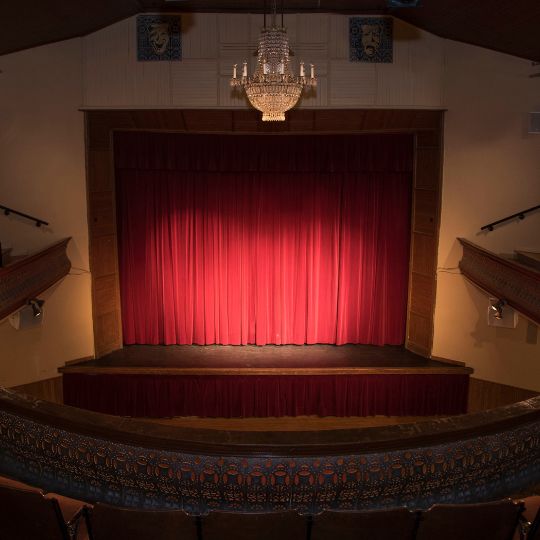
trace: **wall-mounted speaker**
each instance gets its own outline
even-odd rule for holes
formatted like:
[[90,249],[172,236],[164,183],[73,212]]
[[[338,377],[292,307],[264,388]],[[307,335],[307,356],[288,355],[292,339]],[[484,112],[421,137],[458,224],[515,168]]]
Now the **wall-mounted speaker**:
[[529,115],[529,125],[528,132],[532,134],[540,134],[540,112],[530,112]]

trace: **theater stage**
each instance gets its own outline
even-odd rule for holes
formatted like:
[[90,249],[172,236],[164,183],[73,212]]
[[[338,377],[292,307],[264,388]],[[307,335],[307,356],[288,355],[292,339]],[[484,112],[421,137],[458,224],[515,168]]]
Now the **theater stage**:
[[73,364],[62,368],[65,404],[116,415],[146,417],[194,416],[227,418],[236,417],[301,416],[364,416],[378,415],[397,416],[450,415],[466,413],[470,368],[423,358],[400,347],[380,347],[361,345],[245,346],[147,346],[131,345],[98,359]]

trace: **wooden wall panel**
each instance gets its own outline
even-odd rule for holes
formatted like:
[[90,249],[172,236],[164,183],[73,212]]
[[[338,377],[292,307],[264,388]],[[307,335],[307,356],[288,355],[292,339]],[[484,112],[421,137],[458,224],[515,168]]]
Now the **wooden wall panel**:
[[415,199],[415,203],[413,217],[413,231],[419,233],[434,235],[438,228],[437,217],[438,211],[437,206],[439,194],[438,190],[415,189],[414,195]]
[[104,277],[110,275],[114,275],[117,271],[117,257],[116,253],[117,239],[116,234],[113,235],[99,236],[92,235],[93,237],[91,242],[92,248],[91,258],[92,272],[96,278]]
[[[95,353],[97,357],[122,347],[121,325],[116,226],[115,189],[112,147],[112,128],[134,128],[134,117],[127,111],[114,111],[110,114],[97,112],[86,116],[87,148],[87,188],[90,264],[92,276],[92,304]],[[146,114],[142,113],[139,120],[144,120]]]
[[436,261],[433,257],[436,248],[435,244],[437,239],[433,235],[421,234],[415,234],[412,249],[411,269],[413,273],[425,276],[433,276],[435,273],[436,265]]
[[35,382],[29,384],[21,385],[11,388],[14,390],[31,396],[38,399],[56,403],[63,404],[63,392],[62,375],[55,377]]
[[98,237],[114,235],[116,231],[114,200],[114,196],[111,189],[110,191],[95,192],[88,192],[89,206],[88,218],[91,225],[91,229],[93,237]]
[[[90,193],[94,192],[109,191],[113,191],[114,181],[112,170],[111,156],[109,151],[108,130],[104,141],[101,142],[103,149],[94,149],[88,150],[87,158],[88,164],[88,189]],[[94,133],[93,138],[97,138]],[[99,145],[99,140],[95,142]]]
[[433,332],[433,323],[429,318],[417,314],[409,310],[408,319],[407,338],[406,345],[408,349],[418,354],[425,356],[430,356],[430,344],[429,337]]
[[487,381],[471,377],[469,381],[469,397],[468,412],[478,412],[507,405],[528,399],[539,395],[540,393],[521,388],[511,386]]
[[262,123],[259,112],[252,110],[225,110],[221,109],[163,110],[132,110],[86,111],[88,176],[88,193],[91,271],[92,275],[95,348],[98,357],[122,346],[120,295],[119,291],[114,191],[112,132],[116,130],[133,130],[238,133],[283,132],[306,133],[378,133],[383,132],[416,134],[416,179],[421,183],[413,185],[413,195],[410,273],[406,347],[425,356],[430,356],[433,332],[433,310],[435,299],[435,274],[438,240],[440,191],[442,111],[379,109],[324,110],[295,110],[290,112],[285,123]]
[[116,275],[113,274],[102,277],[96,278],[94,282],[94,293],[93,297],[95,312],[101,315],[118,311],[118,305],[116,301],[117,291],[117,282]]
[[[406,346],[410,349],[425,356],[431,356],[433,337],[433,320],[435,305],[437,253],[440,211],[442,164],[442,114],[438,119],[440,123],[437,129],[420,132],[416,140],[416,165],[413,194],[411,249],[409,288],[409,301]],[[419,123],[427,121],[425,116]]]
[[434,289],[434,283],[433,276],[423,275],[413,272],[411,274],[411,284],[410,284],[412,292],[411,296],[410,309],[415,313],[428,319],[430,318],[433,309]]
[[94,323],[94,331],[97,337],[95,337],[96,343],[96,357],[100,357],[122,347],[121,312],[119,307],[118,309],[95,316]]
[[433,147],[417,146],[417,161],[423,165],[416,170],[416,180],[415,187],[418,189],[437,190],[439,183],[440,159],[440,147]]

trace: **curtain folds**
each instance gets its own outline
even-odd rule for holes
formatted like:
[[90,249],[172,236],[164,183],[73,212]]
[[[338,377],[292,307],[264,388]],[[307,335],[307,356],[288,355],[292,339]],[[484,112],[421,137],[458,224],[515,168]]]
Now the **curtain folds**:
[[402,344],[404,340],[408,274],[413,137],[398,135],[321,135],[311,136],[289,135],[197,135],[130,133],[115,134],[115,154],[120,275],[124,343],[129,344],[300,344],[329,343]]

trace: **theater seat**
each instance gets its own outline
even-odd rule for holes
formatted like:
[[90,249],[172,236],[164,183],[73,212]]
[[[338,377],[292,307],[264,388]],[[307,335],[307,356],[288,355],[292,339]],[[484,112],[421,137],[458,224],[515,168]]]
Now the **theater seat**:
[[525,519],[531,523],[531,527],[527,536],[527,540],[540,540],[540,496],[527,497],[524,501],[525,505]]
[[319,515],[314,516],[312,528],[311,540],[393,540],[413,540],[418,519],[418,514],[405,508],[397,508],[397,509],[349,512],[337,511],[326,511]]
[[69,524],[65,522],[59,505],[55,498],[46,498],[42,492],[36,489],[28,490],[0,485],[0,539],[12,540],[70,540]]
[[167,511],[159,511],[130,509],[120,508],[98,503],[88,512],[89,516],[88,526],[91,540],[117,540],[121,539],[132,540],[197,540],[197,532],[196,519],[179,510]]
[[[88,534],[86,528],[85,519],[79,519],[83,506],[89,506],[82,501],[63,496],[55,493],[47,493],[44,498],[51,499],[57,499],[65,522],[71,524],[77,524],[77,540],[88,540]],[[29,485],[6,477],[0,476],[0,485],[17,489],[39,493],[44,493],[40,489]]]
[[202,518],[202,540],[223,540],[227,539],[242,540],[303,540],[307,538],[307,530],[308,518],[292,511],[254,514],[250,513],[229,513],[215,511]]
[[523,511],[523,504],[507,500],[486,503],[455,505],[435,505],[426,512],[422,514],[417,536],[417,540],[511,540],[517,527],[520,515]]

